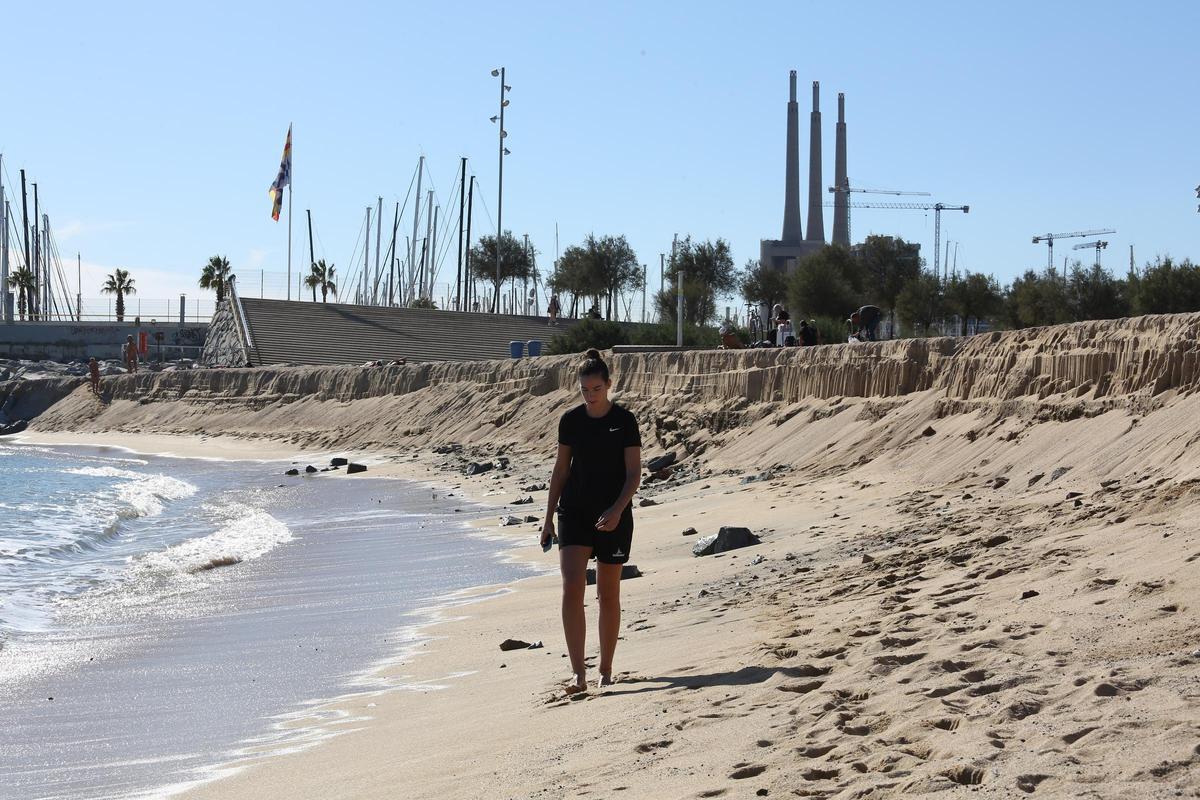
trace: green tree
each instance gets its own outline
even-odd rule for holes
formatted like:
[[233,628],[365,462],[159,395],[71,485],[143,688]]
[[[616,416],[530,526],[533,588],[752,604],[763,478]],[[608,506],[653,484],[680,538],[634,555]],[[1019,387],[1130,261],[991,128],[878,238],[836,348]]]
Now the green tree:
[[234,277],[228,259],[222,256],[214,255],[203,268],[201,277],[199,281],[199,286],[204,289],[215,289],[217,302],[221,302],[225,296],[226,287],[230,278]]
[[606,318],[611,319],[619,297],[623,292],[641,289],[643,285],[643,274],[635,253],[623,235],[597,237],[590,233],[582,244],[568,247],[560,257],[557,269],[548,284],[557,293],[570,295],[572,308],[576,305],[576,297],[589,297],[599,307],[601,298],[605,298]]
[[907,327],[915,334],[919,331],[921,335],[928,336],[934,322],[943,317],[945,312],[942,284],[938,277],[930,272],[922,272],[903,286],[896,299],[896,312],[903,326]]
[[1176,264],[1169,256],[1159,257],[1141,272],[1130,276],[1129,287],[1133,310],[1137,314],[1182,313],[1200,310],[1200,267],[1186,260]]
[[738,287],[738,277],[728,243],[722,239],[693,243],[690,236],[675,246],[675,256],[665,272],[666,287],[655,294],[655,304],[662,318],[675,323],[677,313],[677,291],[678,277],[682,273],[684,296],[684,323],[703,324],[712,321],[716,315],[716,296],[731,293]]
[[788,296],[793,316],[798,312],[801,317],[831,317],[845,319],[861,305],[863,290],[863,275],[861,266],[847,248],[839,245],[829,245],[817,252],[800,260],[788,283]]
[[894,322],[896,301],[903,288],[911,281],[919,276],[922,268],[919,245],[896,237],[876,235],[870,235],[859,247],[857,253],[863,272],[866,296],[891,313]]
[[124,296],[135,294],[136,290],[133,280],[130,276],[128,271],[117,268],[114,273],[108,276],[105,283],[101,288],[101,293],[116,294],[116,321],[120,322],[124,321],[125,309]]
[[337,295],[338,289],[335,281],[336,273],[336,268],[334,264],[326,264],[325,260],[321,259],[310,265],[310,273],[305,279],[305,284],[313,288],[315,301],[315,288],[320,286],[322,303],[327,302],[328,295]]
[[787,276],[783,271],[762,263],[758,260],[750,260],[746,265],[740,277],[740,290],[743,298],[749,303],[770,307],[785,300],[787,295]]
[[1020,277],[1015,279],[1006,292],[1005,301],[1005,314],[1012,327],[1028,327],[1060,324],[1072,321],[1074,316],[1072,311],[1068,283],[1052,266],[1040,273],[1029,269]]
[[954,275],[945,287],[945,298],[948,310],[958,314],[961,320],[961,335],[967,335],[969,318],[979,320],[994,315],[1003,309],[1003,297],[1000,287],[993,276],[968,271],[961,276]]
[[1077,261],[1072,267],[1067,289],[1070,307],[1075,320],[1079,321],[1093,319],[1113,319],[1129,316],[1130,305],[1125,281],[1118,279],[1098,264],[1085,268]]
[[408,308],[419,309],[436,310],[437,308],[436,302],[433,299],[424,297],[416,297],[409,304]]
[[36,290],[37,282],[34,273],[27,267],[22,267],[10,273],[8,280],[9,286],[16,290],[19,319],[24,321],[27,308],[32,310],[32,299]]
[[536,252],[532,246],[527,251],[523,243],[517,240],[510,231],[505,231],[500,238],[499,253],[499,276],[497,276],[497,236],[482,236],[477,245],[470,250],[470,272],[478,279],[491,282],[494,288],[492,311],[497,313],[499,306],[500,288],[505,281],[528,279],[536,276],[535,258]]

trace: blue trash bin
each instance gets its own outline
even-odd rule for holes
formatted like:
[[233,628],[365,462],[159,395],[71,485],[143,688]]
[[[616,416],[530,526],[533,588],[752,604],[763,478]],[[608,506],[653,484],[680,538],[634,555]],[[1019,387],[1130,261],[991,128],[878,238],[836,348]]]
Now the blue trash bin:
[[541,355],[542,344],[541,340],[535,340],[537,339],[527,341],[527,353],[529,357],[537,357]]
[[519,359],[523,357],[525,343],[522,341],[510,341],[510,347],[511,357],[515,359]]

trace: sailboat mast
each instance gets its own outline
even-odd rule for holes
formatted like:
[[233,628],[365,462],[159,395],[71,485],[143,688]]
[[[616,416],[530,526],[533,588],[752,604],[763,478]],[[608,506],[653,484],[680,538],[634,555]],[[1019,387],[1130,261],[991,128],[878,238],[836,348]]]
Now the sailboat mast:
[[403,304],[407,305],[411,302],[416,266],[416,253],[421,191],[422,187],[424,159],[423,154],[419,159],[416,192],[415,197],[412,234],[410,242],[407,280],[405,290],[405,297],[401,299]]
[[6,323],[11,321],[11,315],[8,285],[9,269],[8,234],[8,212],[3,181],[3,155],[0,153],[0,232],[0,274],[0,320]]
[[464,278],[466,282],[466,288],[463,310],[471,310],[472,292],[474,283],[471,273],[471,232],[473,205],[473,191],[475,176],[471,175],[468,192],[466,234],[466,254],[464,268]]
[[372,299],[375,304],[379,304],[379,291],[381,278],[380,267],[381,230],[382,216],[382,196],[378,196],[378,207],[376,215],[377,231],[376,239],[375,270],[374,284],[372,288]]
[[364,249],[364,263],[363,274],[361,283],[362,287],[362,304],[370,304],[370,300],[368,294],[370,270],[370,246],[369,242],[372,207],[366,206],[366,213],[365,242]]
[[428,296],[432,297],[435,289],[434,282],[436,276],[437,246],[438,225],[440,206],[434,207],[432,234],[430,252],[430,259],[429,270],[427,278],[428,282]]
[[[463,251],[464,220],[466,196],[466,157],[462,157],[460,169],[460,213],[458,223],[458,248],[457,271],[454,308],[458,311],[462,310]],[[0,186],[0,197],[2,197],[2,186]]]
[[433,190],[428,190],[427,195],[426,234],[425,241],[425,245],[423,249],[421,263],[421,276],[420,297],[424,298],[428,296],[425,290],[426,283],[429,279],[429,272],[427,260],[429,253],[429,246],[432,227],[432,208]]

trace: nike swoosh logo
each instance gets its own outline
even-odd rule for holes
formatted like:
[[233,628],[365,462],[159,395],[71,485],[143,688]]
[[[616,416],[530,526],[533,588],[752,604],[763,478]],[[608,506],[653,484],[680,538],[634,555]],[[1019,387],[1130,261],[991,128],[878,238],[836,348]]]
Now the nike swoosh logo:
[[618,427],[616,428],[611,428],[610,427],[609,432],[616,432],[620,430],[622,430]]

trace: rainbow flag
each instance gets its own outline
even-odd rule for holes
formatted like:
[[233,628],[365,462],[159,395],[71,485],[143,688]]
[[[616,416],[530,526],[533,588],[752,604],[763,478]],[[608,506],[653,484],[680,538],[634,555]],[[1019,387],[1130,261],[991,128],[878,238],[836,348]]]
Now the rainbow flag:
[[292,133],[291,124],[289,126],[278,175],[269,190],[269,195],[272,199],[272,219],[278,221],[281,212],[283,188],[290,185],[291,175]]

